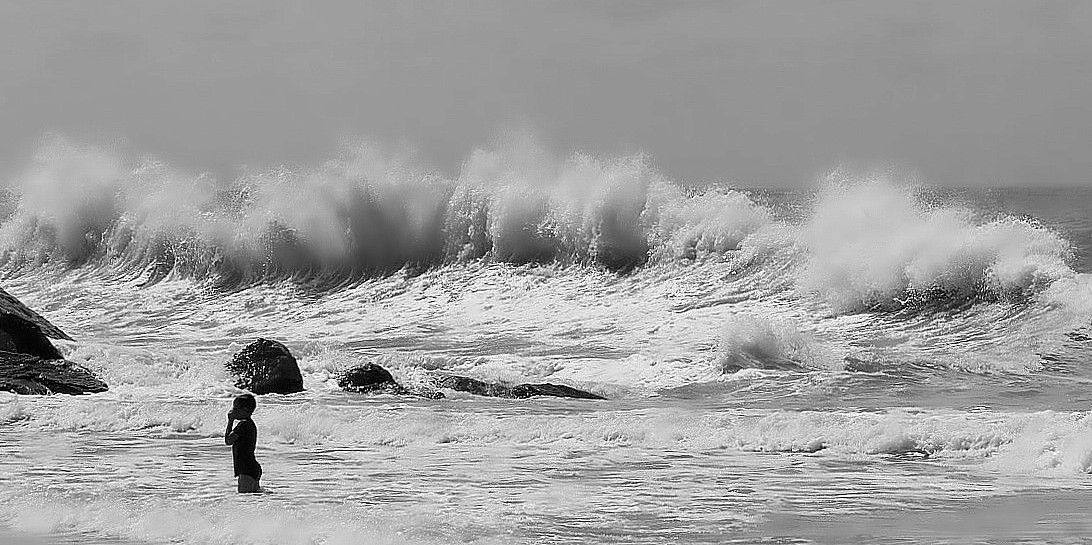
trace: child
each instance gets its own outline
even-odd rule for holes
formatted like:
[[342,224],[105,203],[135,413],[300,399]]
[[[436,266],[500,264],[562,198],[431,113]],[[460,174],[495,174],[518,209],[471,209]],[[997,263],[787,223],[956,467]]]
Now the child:
[[[250,417],[256,408],[256,400],[252,394],[244,394],[237,397],[233,402],[233,408],[228,414],[228,421],[225,433],[225,444],[232,446],[234,472],[238,479],[238,493],[251,493],[260,492],[259,482],[263,470],[254,457],[257,435],[257,429]],[[239,420],[238,424],[233,431],[232,426],[234,420]]]

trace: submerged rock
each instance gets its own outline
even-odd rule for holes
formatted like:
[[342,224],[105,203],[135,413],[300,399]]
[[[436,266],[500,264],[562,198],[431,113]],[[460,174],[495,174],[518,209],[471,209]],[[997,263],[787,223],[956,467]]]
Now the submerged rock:
[[[586,399],[606,399],[599,395],[567,386],[549,383],[533,384],[522,384],[514,386],[486,382],[468,377],[442,374],[433,376],[435,387],[465,392],[483,396],[522,399],[538,396],[547,396]],[[345,371],[338,380],[339,387],[348,392],[405,395],[415,395],[436,399],[444,397],[442,393],[432,390],[410,389],[396,382],[392,374],[384,368],[376,364],[367,363]]]
[[338,384],[343,390],[355,393],[390,394],[399,395],[414,395],[436,399],[444,397],[442,393],[434,391],[425,391],[408,388],[396,382],[391,373],[381,366],[371,363],[367,363],[347,370],[339,377]]
[[545,396],[601,400],[605,398],[596,394],[567,386],[549,383],[531,384],[523,384],[512,386],[486,382],[467,377],[451,375],[437,376],[436,386],[484,396],[522,399],[537,396]]
[[584,399],[605,400],[603,396],[568,386],[550,383],[540,383],[536,384],[523,384],[512,387],[513,397],[520,398],[524,398],[536,396],[546,396]]
[[405,393],[406,389],[397,383],[389,371],[377,364],[367,363],[360,366],[350,369],[342,374],[338,381],[338,385],[344,390],[357,393],[369,393],[373,392],[390,393]]
[[235,386],[259,394],[277,393],[285,394],[303,391],[303,380],[296,359],[284,345],[275,341],[259,338],[234,356],[226,366],[227,370],[236,378]]
[[75,363],[61,359],[46,360],[33,355],[0,351],[0,389],[26,395],[70,394],[75,395],[107,391],[108,386],[87,369]]

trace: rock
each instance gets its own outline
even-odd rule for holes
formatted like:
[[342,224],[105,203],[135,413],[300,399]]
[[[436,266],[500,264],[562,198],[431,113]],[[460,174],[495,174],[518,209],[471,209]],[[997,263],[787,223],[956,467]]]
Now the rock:
[[27,307],[17,299],[0,288],[0,314],[15,316],[38,327],[43,334],[49,337],[67,340],[74,340],[40,315]]
[[68,340],[72,340],[68,335],[5,291],[0,288],[0,350],[34,355],[47,360],[61,359],[62,356],[49,340],[49,337]]
[[511,388],[497,384],[490,383],[467,377],[451,375],[443,375],[437,377],[436,384],[437,387],[466,392],[478,395],[493,397],[516,397],[511,394]]
[[5,291],[0,288],[0,389],[26,395],[47,395],[57,393],[76,395],[106,391],[108,386],[87,369],[77,364],[63,359],[62,355],[50,341],[49,337],[72,340],[69,336]]
[[237,378],[235,386],[259,394],[276,393],[285,394],[303,391],[303,380],[296,359],[284,345],[275,341],[259,338],[234,356],[226,366],[227,370]]
[[370,362],[348,370],[338,379],[338,384],[342,389],[350,392],[359,393],[404,395],[413,395],[435,399],[444,398],[443,394],[435,391],[428,391],[408,388],[397,383],[389,371],[378,365]]
[[512,386],[486,382],[466,377],[451,375],[437,376],[437,386],[484,396],[522,399],[537,396],[546,396],[601,400],[606,398],[599,395],[567,386],[548,383],[534,384],[523,384]]
[[535,396],[547,396],[586,399],[602,400],[607,398],[596,394],[567,386],[549,383],[542,383],[538,384],[522,384],[513,388],[514,397],[521,398],[525,398]]
[[61,359],[47,360],[28,354],[0,351],[0,389],[27,395],[45,395],[57,393],[75,395],[107,391],[108,386],[87,369],[73,362]]
[[367,363],[348,370],[338,380],[338,386],[347,391],[358,393],[380,392],[389,393],[401,393],[397,391],[406,389],[397,383],[389,371],[378,365],[371,363]]
[[[539,384],[524,384],[513,386],[486,382],[467,377],[452,375],[434,375],[434,385],[439,388],[445,388],[484,396],[521,399],[536,396],[548,396],[587,399],[606,399],[595,394],[567,386],[547,383]],[[440,392],[411,389],[397,383],[389,371],[371,362],[346,371],[338,380],[338,385],[346,391],[358,393],[381,393],[401,395],[417,395],[435,399],[445,397]]]

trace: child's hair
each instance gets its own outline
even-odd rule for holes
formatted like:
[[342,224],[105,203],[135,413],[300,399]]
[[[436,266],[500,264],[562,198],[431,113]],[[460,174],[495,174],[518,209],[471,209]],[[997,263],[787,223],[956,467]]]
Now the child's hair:
[[248,393],[237,396],[233,403],[237,407],[248,409],[253,412],[256,408],[256,400],[254,396]]

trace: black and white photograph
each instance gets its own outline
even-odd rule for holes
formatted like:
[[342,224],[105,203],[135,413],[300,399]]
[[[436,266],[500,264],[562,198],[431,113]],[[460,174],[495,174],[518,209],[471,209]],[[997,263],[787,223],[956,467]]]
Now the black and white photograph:
[[1070,0],[0,0],[0,545],[1079,544],[1092,542],[1092,1]]

